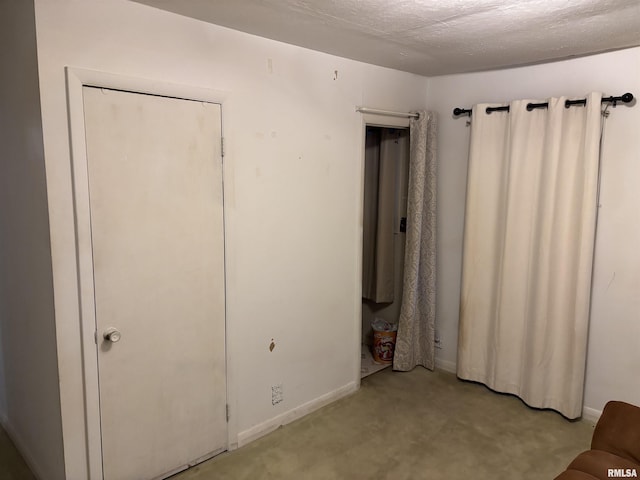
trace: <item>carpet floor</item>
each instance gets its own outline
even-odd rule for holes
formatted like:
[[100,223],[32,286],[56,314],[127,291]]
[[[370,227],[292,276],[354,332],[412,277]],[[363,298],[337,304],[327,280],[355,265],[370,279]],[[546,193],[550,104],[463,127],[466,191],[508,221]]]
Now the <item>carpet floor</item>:
[[571,422],[555,412],[532,409],[515,397],[496,393],[481,385],[458,380],[453,374],[441,371],[431,372],[419,367],[410,372],[400,373],[387,369],[363,379],[360,391],[313,413],[235,451],[225,453],[175,476],[171,480],[256,479],[366,480],[371,479],[416,480],[420,479],[479,480],[485,479],[552,480],[579,453],[589,448],[593,425],[585,420]]
[[[580,452],[589,448],[593,425],[585,420],[570,422],[557,413],[529,408],[514,396],[498,394],[479,384],[460,381],[452,374],[440,371],[431,372],[419,367],[410,372],[400,373],[387,369],[363,379],[359,391],[232,452],[225,453],[174,476],[171,480],[271,480],[356,480],[485,479],[552,480]],[[0,480],[24,480],[34,478],[4,432],[0,431]]]

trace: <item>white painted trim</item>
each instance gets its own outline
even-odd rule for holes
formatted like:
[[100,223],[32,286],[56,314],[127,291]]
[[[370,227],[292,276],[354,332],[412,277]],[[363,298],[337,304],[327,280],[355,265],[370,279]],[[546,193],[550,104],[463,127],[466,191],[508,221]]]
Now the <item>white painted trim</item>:
[[139,93],[172,97],[190,100],[222,104],[230,98],[230,92],[189,85],[177,84],[145,78],[104,72],[68,66],[66,66],[67,79],[72,79],[81,86],[92,86],[129,91]]
[[[89,201],[88,180],[84,119],[83,86],[90,86],[122,90],[145,94],[159,95],[220,104],[223,112],[231,97],[229,93],[208,88],[170,83],[156,80],[90,70],[67,66],[65,70],[66,74],[74,205],[76,236],[76,251],[78,266],[78,285],[80,304],[80,330],[83,365],[87,454],[89,480],[103,480],[100,419],[97,350],[94,334],[96,330]],[[237,396],[235,377],[229,345],[229,332],[227,328],[226,335],[227,402],[232,412],[236,412]],[[227,424],[227,448],[237,445],[237,420],[234,415]],[[224,164],[229,158],[228,150],[223,161],[223,180],[224,176]],[[227,226],[225,217],[225,244],[227,244]],[[221,135],[225,138],[225,125],[223,121]],[[227,271],[225,261],[225,279]]]
[[436,369],[439,369],[448,372],[456,374],[457,372],[457,366],[456,362],[449,361],[445,360],[442,360],[436,357],[435,364]]
[[24,460],[25,462],[37,479],[45,479],[46,477],[43,470],[39,465],[31,453],[29,449],[27,449],[25,443],[10,424],[7,417],[3,415],[0,419],[0,423],[7,434]]
[[354,324],[355,328],[354,351],[354,368],[352,372],[352,377],[357,389],[359,389],[361,384],[362,352],[362,284],[363,254],[363,228],[364,206],[364,188],[365,164],[366,124],[362,120],[361,131],[361,140],[358,144],[359,176],[357,187],[357,200],[358,202],[355,220],[358,230],[355,248],[355,276],[354,280],[355,284],[354,309]]
[[86,424],[87,460],[89,479],[103,479],[102,464],[97,353],[95,339],[95,310],[89,204],[88,180],[82,87],[84,83],[81,75],[71,69],[67,69],[67,90],[74,201],[78,279],[81,346],[84,378],[85,420]]
[[582,419],[594,424],[595,425],[598,421],[602,414],[602,410],[599,410],[584,406],[583,405]]
[[281,414],[271,419],[254,426],[238,434],[238,446],[241,447],[275,430],[279,427],[288,424],[309,414],[339,399],[349,395],[357,391],[358,387],[355,382],[351,382],[346,385]]

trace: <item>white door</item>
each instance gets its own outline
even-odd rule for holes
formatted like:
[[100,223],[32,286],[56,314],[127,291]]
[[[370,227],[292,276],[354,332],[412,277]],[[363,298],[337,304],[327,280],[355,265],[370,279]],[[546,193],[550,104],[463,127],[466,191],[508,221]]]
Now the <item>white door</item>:
[[221,139],[221,108],[216,104],[88,87],[83,88],[84,100],[95,295],[103,466],[104,480],[137,480],[161,478],[226,449],[225,303]]

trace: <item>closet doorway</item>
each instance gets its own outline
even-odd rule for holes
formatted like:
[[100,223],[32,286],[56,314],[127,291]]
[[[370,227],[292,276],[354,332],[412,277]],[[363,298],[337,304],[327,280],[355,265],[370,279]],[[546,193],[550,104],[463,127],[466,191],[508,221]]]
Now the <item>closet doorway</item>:
[[374,343],[372,323],[378,321],[397,326],[400,314],[404,268],[409,162],[409,128],[369,125],[365,126],[365,149],[363,223],[362,304],[362,352],[361,379],[392,364],[375,362],[372,348]]

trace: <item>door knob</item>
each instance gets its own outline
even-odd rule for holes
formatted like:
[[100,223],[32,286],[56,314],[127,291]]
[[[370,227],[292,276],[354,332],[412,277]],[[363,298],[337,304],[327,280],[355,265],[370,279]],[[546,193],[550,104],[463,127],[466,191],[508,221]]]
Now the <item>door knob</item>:
[[120,331],[115,328],[111,327],[106,330],[103,334],[104,339],[113,343],[117,342],[121,339],[121,335]]

